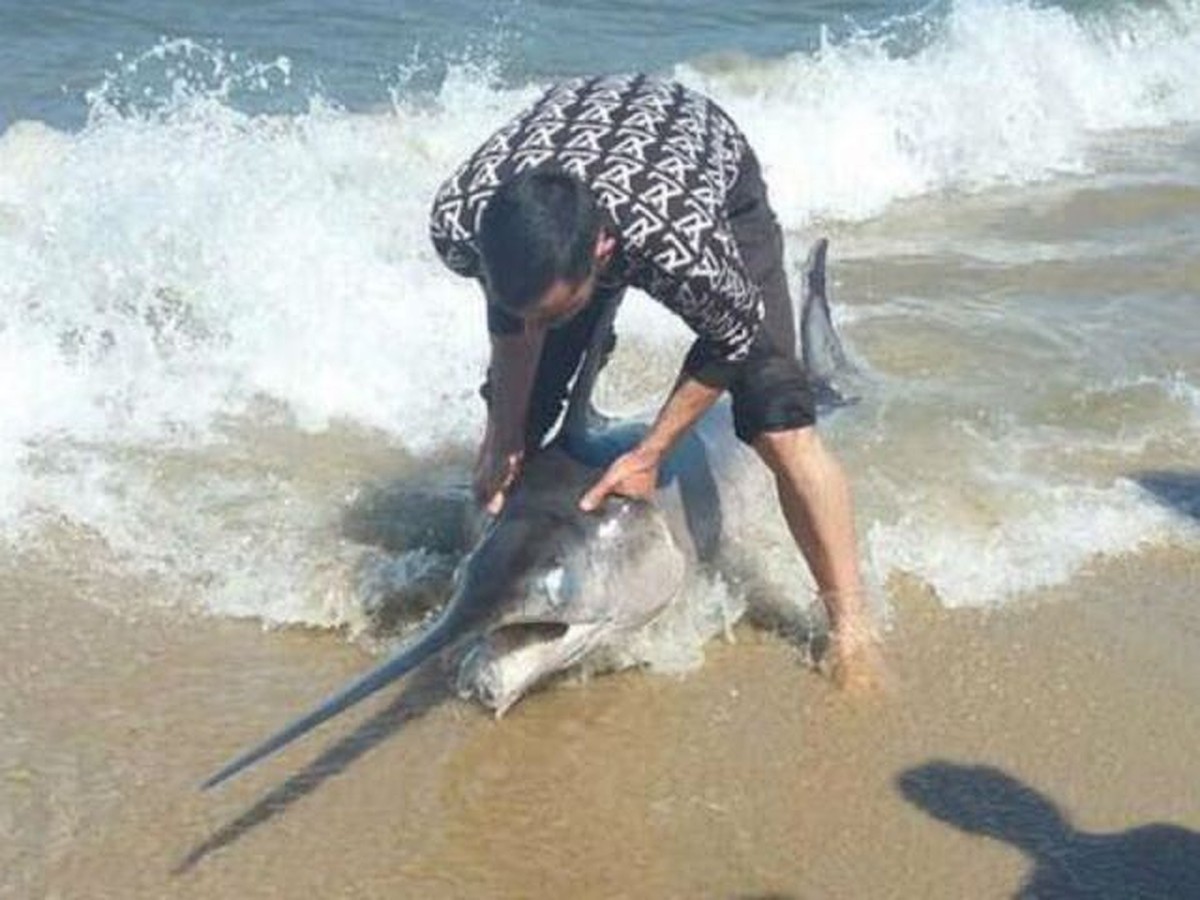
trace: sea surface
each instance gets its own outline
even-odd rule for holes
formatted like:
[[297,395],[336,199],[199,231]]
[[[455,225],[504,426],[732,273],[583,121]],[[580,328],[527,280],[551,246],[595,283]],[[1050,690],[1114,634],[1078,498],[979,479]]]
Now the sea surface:
[[[432,564],[422,552],[397,558],[347,538],[344,518],[362,492],[400,473],[465,465],[483,422],[475,390],[487,357],[480,297],[438,263],[427,238],[426,212],[435,186],[478,142],[558,75],[638,67],[674,77],[714,95],[739,121],[762,158],[794,272],[814,237],[830,235],[834,305],[860,375],[861,404],[829,421],[827,432],[854,477],[866,568],[879,589],[901,572],[924,580],[947,605],[1000,605],[1029,590],[1066,580],[1094,557],[1195,540],[1200,408],[1200,8],[1193,0],[1163,3],[747,3],[19,3],[3,0],[0,84],[0,533],[9,549],[155,580],[159,602],[271,622],[361,628],[364,592]],[[639,296],[623,312],[624,347],[604,396],[615,410],[652,409],[667,387],[688,336],[656,303]]]

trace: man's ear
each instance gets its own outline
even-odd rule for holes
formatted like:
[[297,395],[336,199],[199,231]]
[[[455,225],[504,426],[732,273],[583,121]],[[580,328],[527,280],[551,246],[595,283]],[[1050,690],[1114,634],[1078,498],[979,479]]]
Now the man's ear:
[[610,234],[606,229],[601,228],[597,238],[594,253],[594,258],[597,264],[602,266],[610,260],[616,250],[617,240],[615,236]]

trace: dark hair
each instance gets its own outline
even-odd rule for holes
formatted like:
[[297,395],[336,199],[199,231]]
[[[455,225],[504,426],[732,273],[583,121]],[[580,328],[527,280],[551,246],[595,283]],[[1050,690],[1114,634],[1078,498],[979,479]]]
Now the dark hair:
[[595,197],[581,180],[558,169],[541,166],[513,176],[502,183],[490,199],[481,217],[479,239],[483,267],[491,299],[509,312],[520,315],[539,299],[556,280],[579,281],[587,276],[592,266],[595,242],[601,223],[601,212]]

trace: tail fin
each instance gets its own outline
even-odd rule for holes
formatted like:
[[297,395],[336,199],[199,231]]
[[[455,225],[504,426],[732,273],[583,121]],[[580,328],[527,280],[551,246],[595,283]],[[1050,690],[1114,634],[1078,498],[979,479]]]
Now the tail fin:
[[813,246],[804,267],[803,280],[803,295],[799,324],[800,356],[808,373],[818,405],[835,407],[855,403],[858,398],[844,396],[837,386],[838,377],[854,371],[832,322],[827,292],[826,263],[828,240],[822,237]]

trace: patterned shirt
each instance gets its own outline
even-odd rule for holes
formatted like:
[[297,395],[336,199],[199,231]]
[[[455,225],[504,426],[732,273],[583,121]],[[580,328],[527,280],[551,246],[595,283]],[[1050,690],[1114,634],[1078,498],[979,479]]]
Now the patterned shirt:
[[[483,208],[500,183],[512,175],[549,163],[587,183],[612,222],[620,251],[603,274],[603,280],[638,287],[681,316],[698,337],[700,355],[715,363],[735,363],[746,357],[763,316],[761,292],[747,274],[728,221],[726,202],[748,150],[747,141],[729,117],[713,101],[678,84],[633,75],[574,79],[554,86],[538,101],[491,136],[438,190],[431,213],[431,235],[438,254],[453,271],[466,276],[481,277],[477,236]],[[506,331],[502,317],[488,310],[492,331]]]

